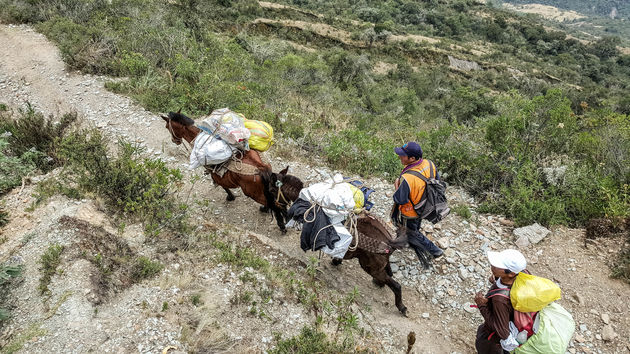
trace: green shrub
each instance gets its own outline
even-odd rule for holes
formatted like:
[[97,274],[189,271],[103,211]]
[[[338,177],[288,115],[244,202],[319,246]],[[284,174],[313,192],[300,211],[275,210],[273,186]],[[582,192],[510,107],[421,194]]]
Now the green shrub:
[[48,286],[49,285],[53,275],[57,273],[57,268],[61,261],[61,254],[65,248],[59,244],[55,244],[50,246],[42,255],[39,260],[41,277],[40,277],[38,289],[39,289],[40,295],[46,295],[50,293]]
[[[9,291],[8,287],[11,285],[12,280],[20,275],[22,270],[21,266],[0,265],[0,290],[3,290],[0,293],[0,305],[5,301],[4,297],[8,295]],[[11,314],[10,311],[4,308],[0,307],[0,325],[4,321],[10,318]]]
[[[612,277],[614,278],[621,279],[626,282],[630,284],[630,247],[623,247],[619,254],[617,259],[614,264],[612,268]],[[628,240],[626,237],[626,243]]]
[[71,68],[83,70],[90,73],[105,74],[112,71],[114,50],[112,39],[103,32],[102,24],[97,21],[90,23],[78,23],[68,18],[60,17],[56,16],[49,20],[38,25],[38,29],[44,33],[48,38],[57,44],[64,60]]
[[216,241],[212,244],[221,251],[219,259],[222,262],[231,264],[243,268],[250,267],[256,270],[268,269],[270,265],[268,261],[260,257],[251,249],[239,246],[234,246],[220,241]]
[[472,214],[468,206],[464,204],[457,204],[452,207],[452,211],[457,215],[467,220],[471,218]]
[[150,278],[156,275],[163,269],[163,265],[157,261],[153,261],[146,257],[142,256],[137,258],[134,262],[131,267],[130,275],[130,279],[135,283],[140,281],[144,279]]
[[23,178],[36,169],[35,161],[40,155],[32,151],[28,151],[20,157],[16,157],[9,154],[8,142],[4,138],[0,137],[0,195],[5,194],[13,188],[17,186],[21,185]]
[[201,294],[191,294],[190,297],[191,304],[196,307],[197,307],[203,304],[203,302],[201,298]]
[[119,60],[117,64],[117,69],[122,75],[126,75],[133,76],[137,77],[145,75],[149,70],[150,66],[150,62],[140,53],[132,52],[124,52]]
[[59,147],[60,154],[69,164],[68,169],[73,172],[69,177],[77,183],[79,189],[102,196],[107,204],[114,212],[136,218],[144,222],[147,232],[157,232],[166,225],[172,229],[182,231],[185,226],[186,206],[178,204],[173,196],[176,191],[176,185],[183,177],[178,169],[169,169],[162,160],[142,157],[143,150],[138,146],[122,140],[118,144],[117,156],[110,158],[105,138],[97,131],[77,131],[63,139]]
[[390,141],[382,139],[374,135],[365,132],[353,130],[345,130],[330,138],[330,143],[325,148],[326,157],[329,163],[336,167],[363,175],[388,175],[393,176],[402,168],[396,154],[392,151],[396,145]]
[[281,339],[280,335],[276,335],[276,342],[275,347],[269,350],[269,353],[274,354],[284,354],[289,353],[296,354],[319,353],[349,353],[354,351],[350,348],[342,344],[338,344],[328,339],[326,334],[315,328],[307,326],[304,326],[299,335],[286,339]]
[[0,228],[5,226],[9,221],[9,215],[7,211],[1,206],[0,207]]
[[42,181],[37,184],[32,195],[35,199],[30,208],[33,209],[45,201],[52,196],[60,194],[73,199],[82,199],[84,195],[76,188],[70,185],[61,179],[56,178],[49,178]]
[[32,160],[38,168],[46,172],[59,165],[60,161],[56,149],[59,138],[64,136],[75,124],[77,120],[77,113],[72,113],[64,114],[57,122],[53,116],[46,117],[41,113],[36,112],[30,104],[27,104],[26,108],[19,110],[19,116],[15,118],[11,115],[7,114],[0,115],[0,133],[5,131],[9,133],[6,139],[9,144],[3,148],[8,150],[13,156],[22,158],[24,160]]

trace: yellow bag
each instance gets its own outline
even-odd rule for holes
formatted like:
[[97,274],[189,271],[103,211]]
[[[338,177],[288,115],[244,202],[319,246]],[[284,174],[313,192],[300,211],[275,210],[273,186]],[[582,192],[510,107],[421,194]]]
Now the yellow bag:
[[561,298],[561,290],[554,282],[548,279],[520,272],[517,276],[512,286],[510,293],[511,302],[515,310],[522,312],[536,312],[541,310],[549,304]]
[[347,183],[350,187],[351,190],[353,194],[353,198],[355,202],[355,209],[362,209],[364,205],[365,198],[363,193],[360,189],[353,185],[349,183]]
[[250,130],[251,135],[248,141],[249,143],[249,148],[260,151],[267,151],[271,146],[274,143],[273,138],[273,128],[267,123],[263,121],[253,120],[245,120],[244,124],[246,128]]

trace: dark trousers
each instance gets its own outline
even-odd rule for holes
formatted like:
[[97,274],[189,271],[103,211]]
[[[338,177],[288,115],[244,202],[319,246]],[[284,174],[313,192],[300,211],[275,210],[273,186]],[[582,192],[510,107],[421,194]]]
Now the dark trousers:
[[495,334],[491,336],[486,329],[484,323],[478,327],[476,338],[475,346],[478,354],[499,354],[510,353],[503,350],[501,346],[499,337]]
[[413,219],[403,218],[402,220],[407,229],[408,244],[415,250],[417,254],[423,250],[428,251],[431,255],[435,256],[440,254],[443,251],[438,247],[421,232],[420,231],[421,219],[417,218]]

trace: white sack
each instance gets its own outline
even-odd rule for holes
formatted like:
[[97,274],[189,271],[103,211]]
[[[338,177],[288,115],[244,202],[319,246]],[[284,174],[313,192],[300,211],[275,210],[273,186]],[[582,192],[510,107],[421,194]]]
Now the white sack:
[[224,141],[215,137],[214,138],[209,134],[203,131],[201,131],[194,140],[194,145],[190,157],[189,169],[193,169],[205,165],[216,165],[224,162],[231,158],[235,150],[236,149],[232,147]]
[[324,211],[331,219],[337,216],[342,216],[342,220],[352,211],[355,206],[354,196],[350,186],[346,183],[342,183],[343,178],[340,174],[336,174],[333,179],[325,182],[317,183],[301,190],[299,196],[302,199],[316,203],[322,207]]
[[347,229],[341,224],[334,224],[333,226],[335,230],[340,238],[334,245],[334,249],[330,249],[327,245],[320,249],[325,253],[329,255],[334,258],[343,258],[349,247],[352,242],[353,238]]
[[199,126],[218,135],[229,144],[243,148],[247,147],[247,142],[252,133],[244,125],[245,117],[226,108],[224,108],[213,111],[209,117],[203,119]]

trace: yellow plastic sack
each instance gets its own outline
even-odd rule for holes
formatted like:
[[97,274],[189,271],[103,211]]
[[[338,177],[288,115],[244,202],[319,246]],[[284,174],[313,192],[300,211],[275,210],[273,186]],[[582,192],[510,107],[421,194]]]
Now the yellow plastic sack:
[[253,120],[245,120],[244,124],[246,128],[250,130],[251,134],[249,140],[248,139],[249,147],[252,149],[260,151],[266,151],[270,148],[273,143],[273,128],[267,123],[263,121]]
[[548,279],[520,272],[517,276],[512,286],[510,293],[510,299],[515,310],[522,312],[535,312],[539,311],[551,303],[561,298],[561,290],[554,282]]
[[349,183],[347,183],[350,187],[351,190],[353,194],[353,198],[355,202],[355,209],[362,209],[364,205],[365,198],[363,193],[360,189],[353,185]]

